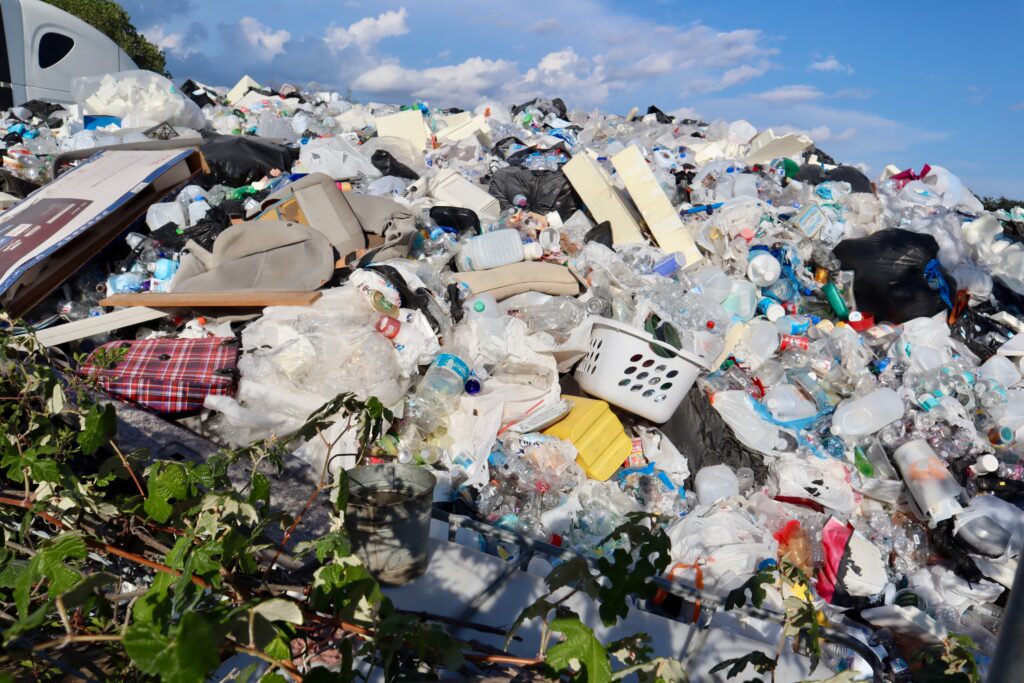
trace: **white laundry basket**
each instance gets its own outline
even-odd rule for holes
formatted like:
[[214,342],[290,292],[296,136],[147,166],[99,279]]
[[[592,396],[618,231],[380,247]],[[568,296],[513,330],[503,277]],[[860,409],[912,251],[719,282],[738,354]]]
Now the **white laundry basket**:
[[[656,423],[663,423],[671,417],[683,400],[704,366],[701,359],[657,340],[643,330],[611,319],[599,318],[594,320],[589,351],[576,368],[575,377],[581,388],[587,393]],[[655,354],[654,347],[663,349],[670,354],[668,358]]]

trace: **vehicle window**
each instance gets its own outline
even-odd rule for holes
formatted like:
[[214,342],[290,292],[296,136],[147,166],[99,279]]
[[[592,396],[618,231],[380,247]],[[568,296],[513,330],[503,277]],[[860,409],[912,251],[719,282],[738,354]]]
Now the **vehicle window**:
[[39,44],[39,66],[44,69],[53,66],[59,62],[71,51],[75,44],[72,38],[63,34],[52,32],[47,32],[42,37]]

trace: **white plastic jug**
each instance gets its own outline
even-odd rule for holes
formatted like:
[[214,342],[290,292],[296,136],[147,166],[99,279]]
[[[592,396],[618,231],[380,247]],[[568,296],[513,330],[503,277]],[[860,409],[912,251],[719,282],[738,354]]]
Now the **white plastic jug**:
[[712,505],[717,499],[728,498],[738,495],[739,491],[738,479],[732,469],[728,465],[721,464],[702,468],[696,475],[695,485],[700,505]]
[[927,516],[930,528],[964,510],[957,499],[963,491],[948,470],[945,464],[935,453],[926,440],[918,439],[904,444],[895,451],[893,458],[914,500],[921,512]]
[[787,421],[798,420],[814,416],[818,412],[815,404],[806,398],[798,388],[790,384],[778,384],[767,390],[765,397],[765,404],[775,419],[781,421]]
[[478,271],[491,269],[523,261],[525,257],[523,242],[518,231],[511,229],[502,229],[471,238],[461,246],[455,260],[459,271]]
[[881,388],[858,399],[848,399],[840,403],[833,415],[831,431],[835,435],[853,438],[870,435],[903,416],[905,407],[902,400],[896,392],[889,388]]

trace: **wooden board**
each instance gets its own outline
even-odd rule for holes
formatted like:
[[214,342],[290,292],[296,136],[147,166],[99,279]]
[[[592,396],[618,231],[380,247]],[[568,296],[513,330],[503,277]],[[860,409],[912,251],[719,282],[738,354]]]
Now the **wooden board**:
[[98,302],[102,306],[126,307],[143,306],[158,308],[260,308],[270,306],[310,306],[322,296],[320,292],[221,291],[216,292],[143,293],[139,294],[119,294],[110,296]]
[[159,319],[168,315],[167,311],[154,309],[140,306],[116,311],[98,316],[94,316],[40,330],[35,333],[38,340],[43,346],[50,347],[119,329]]

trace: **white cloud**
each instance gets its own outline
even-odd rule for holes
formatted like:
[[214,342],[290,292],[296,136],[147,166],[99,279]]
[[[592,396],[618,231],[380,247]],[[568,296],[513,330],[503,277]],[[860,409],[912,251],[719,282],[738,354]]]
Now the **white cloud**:
[[1012,112],[1013,111],[1024,111],[1024,101],[1015,104],[1010,107]]
[[822,98],[824,94],[815,87],[807,85],[787,85],[767,91],[755,94],[751,96],[754,99],[776,105],[781,105],[809,101]]
[[410,31],[406,21],[408,14],[407,10],[403,7],[398,10],[389,10],[375,17],[365,17],[353,23],[347,27],[342,27],[331,24],[327,29],[324,40],[333,52],[343,50],[349,47],[355,46],[364,51],[368,50],[385,38],[403,35]]
[[833,72],[849,74],[854,73],[854,70],[850,65],[844,64],[831,55],[826,58],[812,63],[808,68],[810,71],[829,72]]
[[539,35],[546,35],[554,33],[562,29],[562,24],[558,19],[552,18],[546,18],[534,22],[527,27],[526,31]]
[[273,31],[254,18],[246,16],[239,20],[239,26],[242,36],[247,43],[258,50],[258,56],[266,61],[284,52],[284,46],[291,38],[291,34],[285,30]]
[[351,85],[355,90],[376,95],[389,95],[401,98],[410,95],[417,98],[431,99],[446,103],[452,102],[475,104],[474,100],[490,95],[494,95],[503,84],[517,76],[515,63],[504,60],[492,60],[474,57],[458,64],[424,69],[407,69],[396,63],[381,64],[360,74]]
[[549,53],[542,58],[535,67],[528,70],[517,82],[509,83],[505,89],[505,96],[513,100],[521,100],[536,96],[557,94],[570,102],[570,106],[590,106],[603,103],[608,99],[610,91],[625,86],[623,82],[609,78],[602,58],[598,57],[592,60],[582,57],[570,47],[559,51]]
[[850,127],[845,129],[834,137],[835,140],[841,142],[850,140],[857,134],[858,130],[857,128]]
[[173,33],[165,33],[163,26],[154,26],[142,31],[143,36],[159,48],[169,53],[178,58],[185,58],[197,51],[193,46],[186,44],[186,38],[184,34],[179,32]]
[[684,94],[701,93],[712,93],[719,92],[761,76],[768,71],[771,65],[767,62],[760,62],[755,64],[744,64],[728,69],[717,78],[704,78],[695,80],[684,86]]

